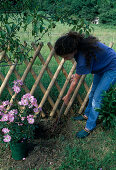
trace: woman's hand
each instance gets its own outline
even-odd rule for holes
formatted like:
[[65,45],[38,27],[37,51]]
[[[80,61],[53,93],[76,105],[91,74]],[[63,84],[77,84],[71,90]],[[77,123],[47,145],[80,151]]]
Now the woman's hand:
[[75,75],[74,73],[71,77],[70,82],[71,84],[75,79]]
[[71,84],[73,82],[76,81],[76,83],[81,76],[75,73],[76,74],[72,74],[70,81]]
[[67,93],[63,98],[64,103],[67,105],[68,105],[70,98],[71,94],[75,88],[81,76],[82,75],[74,74],[71,76],[71,81],[70,79],[71,83],[69,89]]
[[70,98],[71,97],[67,95],[63,97],[62,100],[64,101],[65,105],[68,105]]

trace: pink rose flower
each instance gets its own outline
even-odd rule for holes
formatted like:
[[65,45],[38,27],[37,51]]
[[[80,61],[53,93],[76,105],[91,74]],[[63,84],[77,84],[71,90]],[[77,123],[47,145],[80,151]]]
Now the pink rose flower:
[[4,133],[9,133],[10,130],[7,128],[3,128],[2,131]]
[[18,110],[17,109],[13,109],[14,114],[17,114],[18,112]]
[[31,102],[32,105],[36,107],[38,106],[37,103],[37,99],[35,97]]
[[17,80],[13,82],[15,86],[22,86],[23,84],[22,80]]
[[12,88],[14,91],[14,92],[19,93],[21,91],[20,88],[20,87],[14,85]]
[[23,84],[22,80],[17,80],[18,85],[22,86]]
[[11,138],[11,136],[9,135],[5,135],[3,141],[6,142],[10,142]]
[[21,104],[24,106],[28,105],[28,100],[26,98],[25,100],[21,100]]
[[23,124],[19,123],[18,122],[18,126],[23,126]]
[[2,102],[3,106],[6,106],[10,104],[9,99],[8,101],[4,101]]
[[33,110],[36,114],[38,112],[38,108],[34,108]]
[[34,116],[30,114],[27,116],[27,120],[29,118],[33,118]]
[[11,110],[7,113],[11,116],[15,115],[14,114],[14,110]]
[[13,122],[14,120],[14,116],[9,116],[9,118],[8,118],[10,122]]
[[3,115],[4,113],[0,111],[0,115]]
[[42,111],[42,109],[43,108],[39,107],[39,110]]
[[7,121],[8,121],[8,114],[4,114],[1,119],[2,122]]
[[33,118],[29,118],[27,119],[29,124],[33,124],[34,123],[34,119]]
[[4,105],[0,105],[0,110],[3,111],[5,110]]
[[25,96],[24,94],[22,98],[24,99],[28,99],[32,96],[31,95],[30,93],[26,93]]
[[25,117],[21,117],[21,120],[24,121]]

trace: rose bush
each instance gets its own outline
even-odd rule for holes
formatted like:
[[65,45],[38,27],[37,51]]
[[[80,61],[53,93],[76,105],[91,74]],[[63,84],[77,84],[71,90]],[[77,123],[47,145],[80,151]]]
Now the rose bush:
[[[33,98],[35,97],[28,93],[21,97],[21,99],[18,103],[14,102],[13,106],[7,99],[7,101],[3,101],[1,105],[0,106],[0,137],[1,142],[5,143],[16,142],[20,142],[24,140],[24,139],[28,139],[33,138],[34,134],[35,126],[34,121],[35,123],[34,115],[37,111],[38,113],[38,106],[36,98]],[[19,93],[21,91],[21,87],[23,84],[21,80],[16,80],[18,81],[14,81],[14,86],[12,87],[15,93]]]

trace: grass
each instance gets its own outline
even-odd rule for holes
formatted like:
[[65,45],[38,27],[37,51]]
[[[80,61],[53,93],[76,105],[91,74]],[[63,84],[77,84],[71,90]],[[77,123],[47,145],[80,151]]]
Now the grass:
[[78,126],[77,122],[72,122],[71,126],[74,127],[72,137],[73,135],[72,141],[71,138],[71,134],[70,137],[70,141],[67,145],[65,149],[65,158],[60,167],[57,168],[58,170],[67,169],[65,170],[69,169],[73,170],[74,169],[78,170],[79,169],[84,170],[88,169],[89,170],[97,170],[101,168],[105,170],[114,170],[115,168],[115,160],[116,162],[115,153],[115,146],[116,142],[115,141],[116,135],[115,130],[111,129],[107,131],[105,131],[101,128],[100,124],[97,128],[88,138],[84,139],[75,139],[74,134],[75,136],[75,132],[79,130],[79,126]]
[[[10,152],[9,148],[0,152],[0,169],[3,170],[25,169],[34,170],[71,170],[100,170],[102,167],[102,170],[115,170],[115,161],[116,155],[115,151],[116,141],[116,129],[110,129],[105,132],[100,123],[97,127],[86,139],[76,139],[75,136],[76,132],[80,130],[85,126],[85,122],[76,122],[69,118],[66,124],[66,127],[62,129],[61,133],[57,136],[55,138],[51,138],[46,140],[41,138],[34,141],[36,144],[34,149],[28,156],[25,161],[21,161],[17,162],[12,160],[10,156]],[[97,36],[101,41],[106,43],[107,46],[112,40],[114,43],[113,49],[116,49],[116,34],[115,27],[105,27],[101,25],[93,25],[94,29],[93,35]],[[44,46],[41,52],[45,60],[49,54],[49,51],[47,45],[49,41],[53,44],[58,37],[62,34],[67,32],[70,28],[66,25],[58,24],[56,28],[52,30],[50,36],[44,36],[42,40],[44,42]],[[19,36],[22,37],[22,43],[25,39],[29,45],[31,42],[37,40],[32,38],[29,27],[27,33],[20,32]],[[50,79],[46,71],[41,81],[43,85],[47,88],[50,82]],[[42,67],[40,62],[37,58],[33,66],[34,70],[38,75]],[[29,89],[32,87],[34,80],[30,73],[27,77],[25,82]],[[51,64],[49,66],[53,75],[56,72],[57,65],[53,57]],[[54,86],[49,94],[54,97],[54,102],[58,96],[58,92],[55,86]],[[58,83],[62,87],[65,80],[65,77],[60,73],[57,79]],[[39,86],[34,94],[38,101],[41,100],[42,94]],[[17,67],[18,72],[22,75],[25,69],[25,64]],[[66,62],[64,66],[68,73],[71,67],[70,62]],[[92,80],[92,76],[88,75],[87,74],[86,81],[90,86]],[[0,70],[4,76],[6,75],[8,68],[0,68]],[[74,111],[76,115],[78,109],[77,103],[74,102]],[[2,95],[2,99],[6,99],[7,92],[6,88],[5,91]],[[9,81],[10,85],[15,78],[15,75],[13,74]],[[79,92],[81,94],[84,94],[84,89],[82,86]],[[32,51],[29,55],[33,55]],[[66,94],[67,88],[65,92]]]

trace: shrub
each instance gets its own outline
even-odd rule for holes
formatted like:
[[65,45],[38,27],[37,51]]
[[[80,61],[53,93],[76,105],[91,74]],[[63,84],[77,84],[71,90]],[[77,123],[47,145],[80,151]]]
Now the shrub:
[[[33,138],[34,134],[35,127],[34,120],[35,122],[34,116],[38,111],[38,107],[36,98],[33,97],[35,96],[30,96],[32,95],[28,93],[24,95],[23,95],[21,99],[22,100],[17,103],[12,104],[7,100],[8,101],[3,101],[1,105],[0,106],[0,140],[3,144],[4,142],[7,143],[12,142],[12,143],[16,142],[20,142],[24,140],[22,139],[29,139]],[[15,93],[18,93],[22,90],[20,88],[23,84],[24,83],[20,80],[16,80],[18,81],[14,81],[14,86],[12,87]]]
[[96,109],[99,113],[100,111],[99,119],[100,117],[103,121],[103,125],[105,129],[108,128],[115,127],[116,125],[116,83],[115,85],[111,87],[108,91],[103,93],[103,97],[101,105],[101,108],[100,109]]

